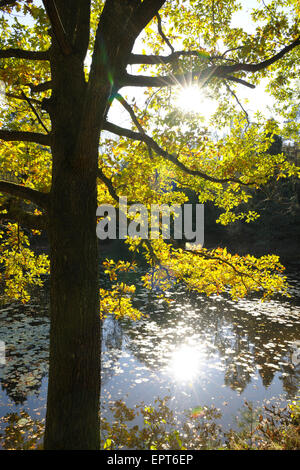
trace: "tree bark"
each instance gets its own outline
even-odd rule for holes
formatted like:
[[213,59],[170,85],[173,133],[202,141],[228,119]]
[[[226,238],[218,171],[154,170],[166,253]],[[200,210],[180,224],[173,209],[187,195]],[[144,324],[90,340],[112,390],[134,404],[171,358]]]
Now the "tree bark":
[[98,287],[98,264],[97,241],[95,233],[96,225],[96,179],[91,172],[79,172],[65,171],[60,186],[53,191],[50,233],[51,287],[51,320],[50,343],[50,362],[46,427],[44,449],[100,449],[99,409],[100,399],[100,354],[101,350]]
[[[51,282],[50,304],[51,308],[50,347],[50,359],[46,425],[44,444],[45,449],[65,450],[80,449],[100,449],[99,409],[100,405],[100,356],[101,350],[100,333],[98,267],[98,253],[96,227],[98,148],[99,144],[100,126],[88,127],[84,125],[83,110],[86,106],[86,95],[87,85],[84,79],[83,61],[75,55],[66,57],[61,54],[57,46],[53,46],[51,59],[52,93],[49,103],[53,138],[51,147],[53,167],[52,172],[52,183],[48,209],[49,217],[49,227]],[[103,116],[110,90],[109,84],[99,90],[99,105],[97,111]]]

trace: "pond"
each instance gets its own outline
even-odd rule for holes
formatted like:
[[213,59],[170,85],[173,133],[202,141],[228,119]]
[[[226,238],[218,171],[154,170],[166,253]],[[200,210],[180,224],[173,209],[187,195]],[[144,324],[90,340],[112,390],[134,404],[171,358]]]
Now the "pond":
[[[295,397],[299,393],[300,363],[298,355],[300,343],[300,292],[297,282],[297,272],[289,276],[291,298],[278,297],[263,303],[256,297],[236,302],[221,296],[207,297],[186,291],[181,285],[166,293],[171,300],[169,304],[157,298],[138,282],[136,305],[145,314],[139,322],[117,321],[112,317],[106,319],[103,324],[102,401],[103,414],[110,419],[109,405],[120,398],[130,407],[143,401],[147,404],[153,403],[156,397],[170,396],[170,406],[177,413],[202,405],[214,405],[222,411],[221,424],[225,427],[234,427],[234,418],[242,407],[245,399],[257,406],[279,398],[284,401]],[[26,411],[32,418],[43,419],[45,415],[47,384],[49,328],[48,301],[47,292],[40,297],[34,298],[29,304],[20,306],[17,302],[0,307],[0,340],[5,343],[6,364],[0,366],[0,416]],[[0,433],[7,426],[0,420]],[[145,269],[140,267],[138,275]]]

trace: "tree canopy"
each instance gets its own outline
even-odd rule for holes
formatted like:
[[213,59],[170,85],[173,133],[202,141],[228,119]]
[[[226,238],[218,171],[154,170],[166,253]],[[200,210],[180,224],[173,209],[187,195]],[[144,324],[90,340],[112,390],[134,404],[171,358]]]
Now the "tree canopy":
[[[242,86],[254,88],[262,78],[268,77],[268,88],[281,112],[290,122],[280,132],[295,137],[297,129],[292,120],[298,108],[296,82],[299,63],[299,7],[296,1],[271,2],[267,5],[258,2],[251,12],[252,26],[250,34],[231,19],[243,6],[234,1],[174,1],[167,2],[125,2],[119,5],[134,24],[129,12],[149,9],[149,20],[135,45],[140,53],[125,52],[117,62],[126,61],[121,71],[114,71],[104,44],[99,52],[94,45],[100,14],[104,15],[104,2],[94,1],[91,6],[89,48],[82,53],[86,83],[90,83],[99,55],[106,68],[112,88],[107,108],[117,99],[132,119],[132,126],[124,128],[106,118],[102,126],[108,133],[103,134],[99,155],[98,186],[98,203],[109,202],[116,204],[119,196],[126,193],[130,200],[150,203],[186,203],[186,195],[180,190],[190,186],[197,192],[200,202],[212,201],[223,210],[219,223],[226,224],[242,218],[249,222],[259,214],[238,212],[238,206],[250,198],[247,187],[259,187],[274,178],[296,175],[298,169],[281,154],[275,158],[267,153],[274,133],[279,130],[276,123],[264,120],[263,112],[250,126],[247,113],[237,96]],[[6,103],[1,112],[1,173],[14,177],[19,184],[1,180],[1,217],[9,221],[10,236],[2,247],[1,260],[5,267],[6,293],[27,300],[27,283],[39,282],[39,273],[45,273],[47,259],[40,255],[35,263],[26,236],[17,236],[17,222],[22,226],[39,230],[45,227],[47,193],[51,190],[51,120],[49,116],[51,89],[49,18],[60,47],[68,55],[70,46],[54,2],[44,2],[46,8],[38,2],[1,2],[1,79],[5,86]],[[161,240],[152,244],[128,240],[134,250],[142,243],[152,266],[170,265],[174,276],[201,292],[221,292],[229,285],[234,296],[246,294],[249,290],[263,287],[268,294],[283,287],[281,277],[269,275],[269,269],[281,270],[277,257],[271,256],[258,260],[250,256],[242,258],[218,249],[208,254],[204,248],[196,254],[173,248]],[[191,84],[209,94],[219,103],[212,119],[214,130],[230,125],[231,129],[224,137],[216,140],[211,137],[211,125],[200,121],[205,112],[200,106],[198,113],[185,113],[176,106],[176,93]],[[126,86],[144,87],[144,109],[139,109],[134,101],[131,106],[118,91]],[[118,2],[107,2],[106,8],[117,8]],[[158,269],[155,276],[169,277]],[[134,67],[135,74],[130,73],[126,64]],[[174,180],[179,191],[171,191]],[[111,29],[117,26],[110,17]],[[153,181],[159,173],[159,181]]]

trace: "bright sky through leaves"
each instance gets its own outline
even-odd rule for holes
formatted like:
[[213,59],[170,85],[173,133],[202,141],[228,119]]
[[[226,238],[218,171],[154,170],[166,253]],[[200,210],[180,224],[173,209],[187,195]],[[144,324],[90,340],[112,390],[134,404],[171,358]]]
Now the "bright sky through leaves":
[[192,86],[186,87],[178,90],[177,96],[175,102],[178,107],[184,112],[191,112],[198,113],[206,119],[210,118],[216,110],[218,103],[210,97],[206,95],[206,91],[195,85]]

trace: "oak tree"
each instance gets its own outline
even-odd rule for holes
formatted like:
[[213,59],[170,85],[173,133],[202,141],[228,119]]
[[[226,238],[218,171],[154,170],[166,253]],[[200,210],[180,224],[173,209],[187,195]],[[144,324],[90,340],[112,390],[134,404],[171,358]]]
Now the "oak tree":
[[[297,175],[299,170],[281,154],[275,156],[268,153],[274,134],[279,131],[276,121],[266,121],[261,114],[251,120],[239,96],[239,89],[253,90],[264,78],[285,123],[281,132],[294,139],[298,131],[295,121],[299,96],[296,84],[299,67],[300,26],[298,0],[259,1],[251,13],[252,28],[240,27],[244,12],[236,0],[42,0],[2,0],[0,4],[0,78],[5,94],[0,116],[1,220],[5,227],[0,254],[1,280],[4,296],[28,300],[30,284],[41,285],[43,273],[51,272],[51,307],[50,362],[46,425],[44,449],[99,449],[99,421],[100,385],[100,317],[110,313],[138,318],[139,314],[131,300],[135,287],[117,281],[119,272],[135,268],[132,263],[105,261],[105,271],[115,283],[111,291],[98,288],[98,247],[96,233],[96,207],[103,202],[118,206],[119,196],[126,195],[129,202],[141,202],[148,207],[152,204],[181,204],[187,201],[185,188],[193,188],[201,202],[211,201],[222,210],[219,222],[225,224],[243,219],[249,222],[259,216],[255,212],[239,212],[239,205],[248,201],[252,194],[247,189],[261,187],[271,179]],[[155,240],[127,239],[130,250],[143,252],[149,264],[149,270],[142,280],[149,287],[159,284],[162,290],[177,282],[184,282],[188,288],[208,295],[229,290],[234,298],[241,297],[256,289],[267,295],[287,289],[283,269],[276,255],[259,257],[233,255],[223,248],[194,250],[168,243],[161,237]],[[208,127],[200,118],[205,106],[197,112],[184,112],[176,106],[176,95],[187,86],[209,94],[219,104]],[[36,255],[31,249],[25,228],[36,234],[47,231],[50,245],[49,262],[46,255]],[[116,122],[111,108],[124,110],[132,122],[127,127]],[[226,126],[228,131],[221,137],[215,138],[210,131]],[[125,97],[126,87],[130,87],[131,102]]]

